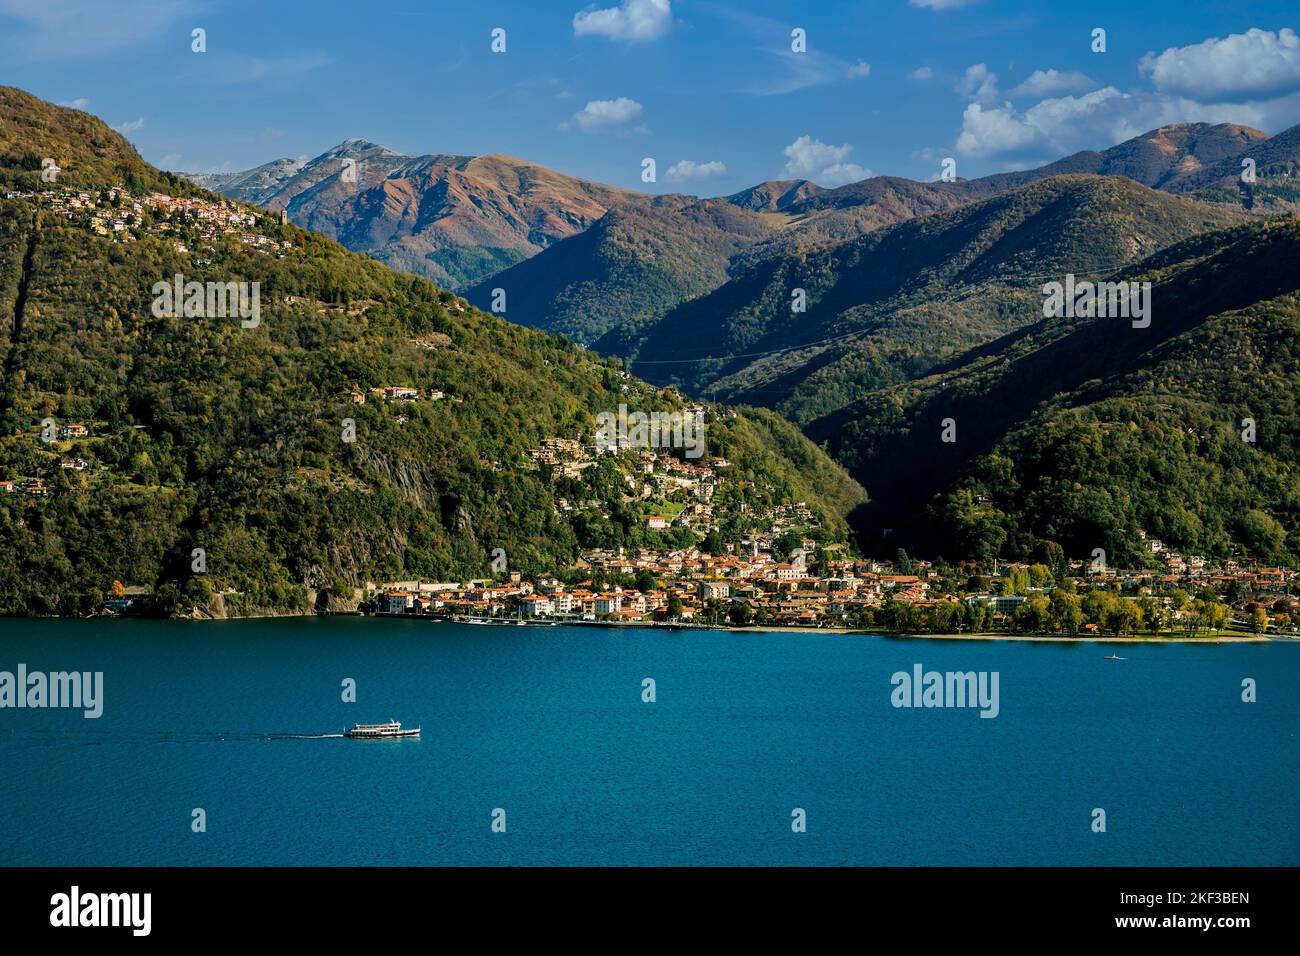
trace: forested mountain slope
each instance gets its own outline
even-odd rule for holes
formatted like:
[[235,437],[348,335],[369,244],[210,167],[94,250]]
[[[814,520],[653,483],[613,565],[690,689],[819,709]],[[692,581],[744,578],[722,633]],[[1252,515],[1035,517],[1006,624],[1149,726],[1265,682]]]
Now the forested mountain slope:
[[[880,542],[889,527],[889,549],[903,542],[926,554],[1042,556],[1050,542],[1077,556],[1101,547],[1112,563],[1141,564],[1139,529],[1190,552],[1219,558],[1243,553],[1265,561],[1296,560],[1300,544],[1300,221],[1285,219],[1201,235],[1178,244],[1119,274],[1118,279],[1153,283],[1151,326],[1138,329],[1122,318],[1044,319],[1032,327],[964,355],[918,381],[887,387],[809,425],[806,431],[827,446],[873,493],[864,514],[865,540]],[[945,420],[952,420],[956,441],[944,442]]]
[[[0,90],[0,443],[0,494],[0,613],[81,613],[94,610],[115,581],[152,588],[161,612],[248,613],[304,609],[309,589],[347,594],[367,580],[491,577],[493,549],[504,549],[512,570],[547,573],[573,563],[581,548],[671,540],[648,531],[615,455],[576,475],[563,475],[531,454],[547,438],[592,440],[595,414],[624,405],[645,411],[682,409],[682,399],[631,378],[558,336],[525,329],[476,310],[422,278],[396,273],[364,255],[154,170],[102,124],[8,88]],[[828,540],[844,537],[845,515],[865,498],[862,489],[796,430],[772,413],[711,407],[705,410],[707,455],[730,460],[735,480],[721,482],[715,497],[724,530],[735,538],[767,504],[807,501]],[[158,300],[178,273],[185,282],[228,284],[257,282],[257,309],[231,314],[171,314]],[[61,170],[54,182],[40,181],[40,159],[54,155]],[[154,192],[187,193],[195,205],[179,206]],[[371,390],[408,387],[414,394],[384,397]],[[195,549],[203,549],[206,570],[195,570]]]

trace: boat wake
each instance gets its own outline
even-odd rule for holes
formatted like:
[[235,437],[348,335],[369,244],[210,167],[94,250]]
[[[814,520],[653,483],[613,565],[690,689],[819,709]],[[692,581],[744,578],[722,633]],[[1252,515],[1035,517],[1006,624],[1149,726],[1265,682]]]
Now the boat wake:
[[223,732],[218,731],[183,734],[160,732],[147,736],[159,742],[179,743],[225,741],[242,742],[284,740],[302,740],[343,738],[344,734],[338,733],[315,734],[301,733],[254,732],[241,731],[237,732]]
[[59,741],[92,745],[102,745],[112,743],[150,743],[173,744],[224,742],[245,742],[287,740],[343,739],[345,735],[341,733],[309,734],[305,733],[227,732],[205,732],[183,733],[161,731],[153,732],[92,732],[70,733],[53,730],[40,730],[18,731],[12,730],[0,737],[0,742],[25,740],[38,743]]
[[192,734],[175,734],[159,733],[152,735],[154,739],[164,742],[191,742],[224,741],[246,742],[253,741],[329,739],[341,739],[344,735],[340,733],[311,734],[305,733],[253,732],[201,732]]

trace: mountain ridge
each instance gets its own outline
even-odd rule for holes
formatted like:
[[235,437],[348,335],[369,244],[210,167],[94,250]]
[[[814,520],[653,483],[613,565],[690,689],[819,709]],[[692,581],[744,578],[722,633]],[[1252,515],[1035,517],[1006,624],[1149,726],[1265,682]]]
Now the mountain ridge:
[[[593,344],[603,354],[632,356],[631,368],[661,384],[674,384],[684,390],[775,407],[802,424],[856,393],[923,373],[927,364],[1012,331],[1033,318],[1040,295],[1035,277],[1107,272],[1194,233],[1242,219],[1246,214],[1153,190],[1125,178],[1074,174],[1037,180],[979,202],[903,222],[823,250],[771,258],[706,295],[679,306],[650,327],[633,331],[640,341],[609,335]],[[804,289],[806,310],[792,312],[791,296],[794,289]],[[837,365],[844,369],[840,378],[825,382]],[[839,338],[850,345],[822,344]]]
[[347,139],[311,160],[278,160],[243,173],[195,175],[190,177],[205,187],[276,212],[284,210],[292,221],[396,267],[455,287],[529,257],[555,241],[585,230],[616,203],[649,203],[651,198],[580,179],[501,154],[474,156],[447,154],[404,155],[364,139]]
[[[519,321],[574,334],[587,343],[621,326],[637,325],[709,290],[704,275],[717,285],[769,258],[825,248],[916,217],[951,210],[1054,175],[1076,173],[1124,176],[1154,188],[1263,211],[1300,209],[1294,187],[1232,188],[1231,177],[1205,178],[1209,169],[1221,170],[1247,150],[1262,149],[1278,138],[1234,124],[1180,123],[1151,130],[1102,151],[1081,151],[1036,169],[947,182],[923,182],[896,176],[877,176],[828,190],[804,180],[769,180],[723,197],[702,197],[647,194],[604,186],[502,155],[409,157],[362,140],[349,140],[294,170],[290,161],[202,183],[277,211],[284,207],[294,222],[328,235],[397,267],[472,293],[480,305],[493,288],[503,288],[519,308]],[[702,249],[698,233],[700,204],[724,202],[762,218],[718,238],[718,249],[705,252],[706,263],[691,260],[689,251]],[[577,250],[556,247],[588,231],[606,212],[657,209],[652,228],[632,236],[625,221],[620,243],[592,235]],[[337,152],[351,142],[359,152],[383,150],[352,194],[328,180]],[[1278,162],[1264,164],[1265,169],[1289,170],[1300,163],[1300,147],[1279,133]],[[647,294],[636,285],[648,276],[654,292]],[[767,227],[767,235],[755,238],[758,222]],[[625,264],[622,274],[609,268],[614,261]],[[536,266],[521,266],[537,255],[543,257]]]

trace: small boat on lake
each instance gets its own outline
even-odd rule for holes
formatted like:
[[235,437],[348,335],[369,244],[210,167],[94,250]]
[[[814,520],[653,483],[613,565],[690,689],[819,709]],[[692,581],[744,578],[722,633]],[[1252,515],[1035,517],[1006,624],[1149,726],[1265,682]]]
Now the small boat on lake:
[[1108,655],[1103,659],[1108,660],[1118,660],[1116,661],[1128,660],[1125,658],[1114,655]]
[[418,737],[420,733],[420,727],[403,729],[399,721],[391,721],[386,723],[374,724],[357,724],[350,730],[344,730],[344,737],[367,739],[410,737]]

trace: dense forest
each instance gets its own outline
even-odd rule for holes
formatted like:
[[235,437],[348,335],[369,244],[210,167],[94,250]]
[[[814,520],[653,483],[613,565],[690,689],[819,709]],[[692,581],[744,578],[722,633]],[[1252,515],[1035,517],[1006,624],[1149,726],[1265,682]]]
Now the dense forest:
[[770,234],[773,228],[762,216],[720,200],[684,203],[678,197],[670,197],[652,205],[629,205],[613,209],[581,234],[553,245],[536,255],[466,290],[466,299],[481,308],[489,309],[495,289],[504,289],[508,298],[507,317],[518,323],[559,332],[583,343],[591,343],[617,324],[639,322],[717,287],[727,279],[732,258]]
[[[1137,567],[1148,561],[1139,531],[1206,557],[1246,555],[1266,561],[1295,563],[1300,551],[1300,223],[1293,217],[1195,236],[1119,274],[1120,279],[1153,282],[1151,326],[1138,330],[1122,319],[1050,319],[948,363],[926,378],[883,389],[809,425],[809,429],[872,490],[873,501],[864,511],[868,541],[884,527],[922,553],[1037,558],[1054,548],[1079,557],[1102,548],[1112,563]],[[952,441],[943,441],[946,420],[952,421]]]
[[[1041,315],[1040,283],[1071,271],[1080,277],[1112,271],[1199,232],[1243,220],[1241,211],[1168,195],[1122,178],[1074,175],[1044,179],[970,206],[910,220],[826,250],[780,257],[763,262],[704,297],[686,303],[639,332],[640,342],[615,341],[614,335],[595,344],[598,351],[634,355],[633,370],[654,382],[671,383],[721,399],[768,405],[803,424],[875,389],[919,376],[942,361],[1030,323]],[[794,290],[804,290],[806,309],[794,309]]]

